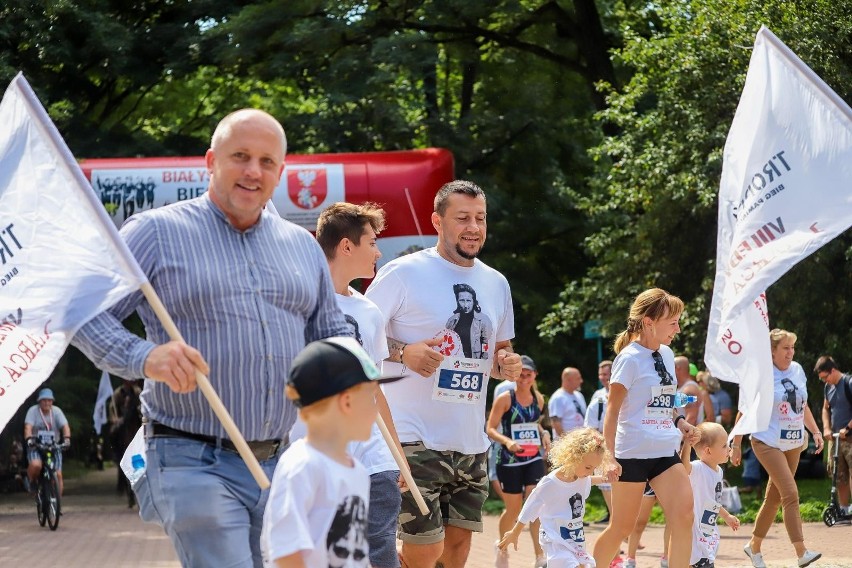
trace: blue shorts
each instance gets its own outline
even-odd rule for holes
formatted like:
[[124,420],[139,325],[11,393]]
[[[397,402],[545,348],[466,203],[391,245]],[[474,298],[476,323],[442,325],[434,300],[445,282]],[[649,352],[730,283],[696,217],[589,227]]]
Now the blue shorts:
[[[58,449],[54,453],[54,471],[58,472],[62,472],[62,451]],[[32,448],[34,449],[28,449],[27,456],[28,454],[28,461],[31,463],[35,461],[40,462],[43,460],[38,449]]]
[[398,483],[400,472],[396,471],[384,471],[370,475],[370,491],[368,521],[368,536],[370,564],[374,568],[399,568],[400,564],[396,546],[396,537],[402,497]]

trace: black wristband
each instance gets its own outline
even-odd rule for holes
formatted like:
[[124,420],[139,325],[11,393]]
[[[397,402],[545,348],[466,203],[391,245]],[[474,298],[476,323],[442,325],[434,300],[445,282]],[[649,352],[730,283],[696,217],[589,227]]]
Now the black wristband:
[[684,419],[685,421],[685,416],[683,415],[679,415],[675,417],[674,422],[674,426],[677,427],[678,423],[679,420]]

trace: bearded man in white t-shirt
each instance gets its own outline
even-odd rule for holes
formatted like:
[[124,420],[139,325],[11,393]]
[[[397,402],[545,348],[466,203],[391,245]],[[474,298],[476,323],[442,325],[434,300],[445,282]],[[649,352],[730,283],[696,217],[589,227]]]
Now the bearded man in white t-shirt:
[[513,352],[514,322],[510,289],[506,277],[477,259],[486,238],[486,197],[481,188],[471,182],[458,180],[442,185],[435,198],[432,222],[438,234],[437,246],[398,258],[382,267],[365,295],[377,305],[385,318],[390,355],[386,361],[387,373],[405,372],[406,378],[384,388],[411,471],[431,512],[422,516],[410,495],[404,495],[399,522],[403,565],[412,568],[433,568],[438,561],[446,568],[463,567],[469,554],[472,531],[482,532],[482,506],[488,493],[487,462],[488,439],[484,430],[487,381],[491,378],[516,380],[521,370],[521,357]]
[[562,384],[561,388],[554,392],[548,404],[548,410],[556,439],[565,433],[583,426],[587,407],[586,402],[580,390],[583,380],[581,373],[576,367],[566,367],[563,371],[561,376]]

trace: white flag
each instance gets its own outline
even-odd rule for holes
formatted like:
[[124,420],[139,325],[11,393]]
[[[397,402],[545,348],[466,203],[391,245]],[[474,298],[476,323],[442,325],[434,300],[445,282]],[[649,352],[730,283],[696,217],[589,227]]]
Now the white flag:
[[70,152],[25,79],[20,73],[10,84],[0,104],[0,430],[4,427],[22,403],[50,374],[73,336],[83,324],[147,281],[129,252]]
[[101,376],[93,414],[93,423],[96,434],[100,435],[102,430],[102,426],[108,422],[107,406],[110,399],[112,398],[113,392],[109,373],[103,371]]
[[764,430],[768,425],[773,403],[773,378],[765,290],[798,262],[847,229],[852,221],[852,109],[764,26],[757,35],[741,99],[726,142],[719,195],[717,263],[705,358],[709,370],[719,378],[741,384],[740,410],[745,414],[735,430],[738,434]]

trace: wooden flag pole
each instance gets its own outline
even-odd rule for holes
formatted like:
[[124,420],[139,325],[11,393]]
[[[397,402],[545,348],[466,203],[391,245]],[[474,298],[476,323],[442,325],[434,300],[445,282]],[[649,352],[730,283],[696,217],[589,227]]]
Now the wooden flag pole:
[[411,474],[405,457],[400,454],[381,415],[378,413],[376,421],[379,428],[387,445],[391,451],[405,482],[417,504],[420,511],[423,515],[428,515],[430,512]]
[[[270,487],[270,481],[236,425],[207,377],[196,369],[195,373],[198,386],[210,405],[212,409],[221,422],[229,437],[241,456],[255,480],[262,490]],[[183,338],[159,297],[148,281],[141,286],[141,290],[162,324],[171,339],[184,342]]]

